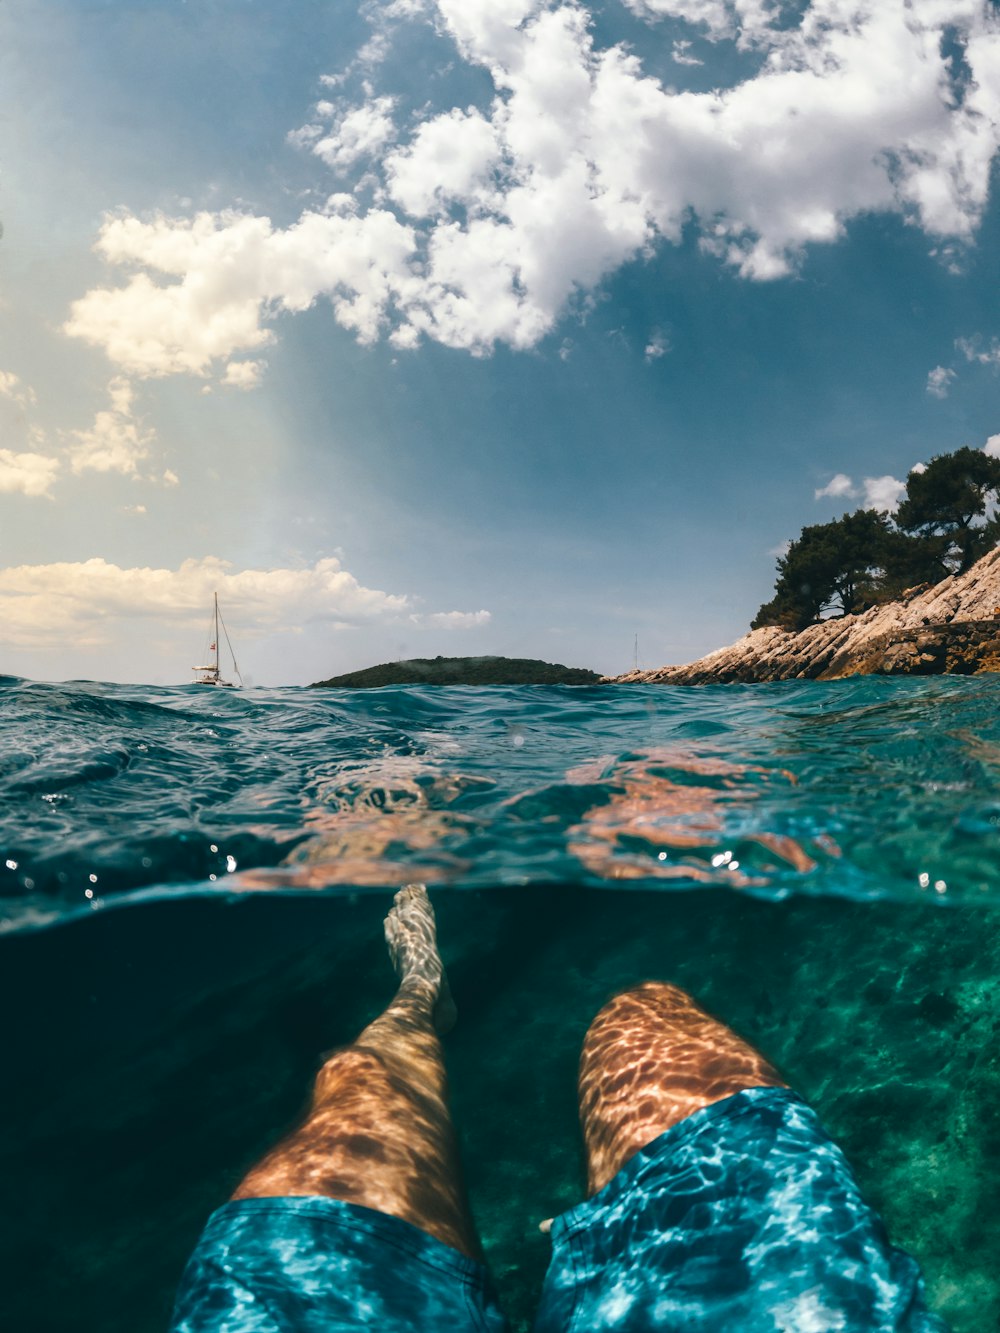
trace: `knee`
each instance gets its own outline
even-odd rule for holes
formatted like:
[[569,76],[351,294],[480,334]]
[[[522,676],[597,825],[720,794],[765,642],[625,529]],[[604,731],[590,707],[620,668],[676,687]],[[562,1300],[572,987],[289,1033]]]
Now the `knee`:
[[676,984],[654,981],[646,981],[616,994],[603,1006],[590,1025],[585,1042],[585,1047],[594,1040],[602,1040],[617,1029],[625,1031],[637,1025],[645,1026],[650,1020],[662,1021],[674,1014],[689,1012],[697,1007],[691,996]]
[[319,1102],[325,1101],[336,1095],[350,1091],[360,1094],[364,1090],[372,1091],[387,1082],[387,1072],[384,1062],[376,1053],[351,1046],[336,1051],[327,1057],[315,1079],[315,1099]]

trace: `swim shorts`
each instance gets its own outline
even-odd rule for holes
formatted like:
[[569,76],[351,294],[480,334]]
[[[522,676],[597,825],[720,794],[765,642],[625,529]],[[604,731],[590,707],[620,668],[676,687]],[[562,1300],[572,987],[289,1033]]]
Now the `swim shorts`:
[[[889,1243],[881,1221],[863,1201],[846,1160],[803,1100],[786,1088],[752,1088],[701,1109],[640,1150],[600,1193],[552,1222],[553,1251],[534,1328],[537,1333],[944,1333],[947,1327],[926,1309],[916,1262]],[[501,1333],[506,1327],[485,1268],[399,1219],[333,1200],[309,1197],[247,1200],[229,1203],[212,1215],[183,1278],[171,1333],[354,1333],[361,1328],[406,1333]]]
[[356,1333],[360,1328],[389,1333],[502,1333],[508,1328],[496,1302],[487,1270],[455,1249],[402,1220],[356,1205],[316,1196],[245,1199],[227,1203],[213,1213],[186,1268],[176,1302],[170,1333]]

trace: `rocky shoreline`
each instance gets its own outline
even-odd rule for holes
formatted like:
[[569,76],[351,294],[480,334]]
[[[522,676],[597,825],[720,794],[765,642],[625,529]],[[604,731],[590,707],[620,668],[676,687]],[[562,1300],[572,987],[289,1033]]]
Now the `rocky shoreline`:
[[906,675],[967,674],[1000,671],[1000,546],[983,557],[963,575],[950,576],[937,584],[911,590],[899,600],[874,607],[862,613],[820,621],[796,633],[773,626],[754,630],[732,644],[689,664],[628,673],[607,679],[616,683],[693,684],[776,681],[794,679],[833,680],[857,674]]

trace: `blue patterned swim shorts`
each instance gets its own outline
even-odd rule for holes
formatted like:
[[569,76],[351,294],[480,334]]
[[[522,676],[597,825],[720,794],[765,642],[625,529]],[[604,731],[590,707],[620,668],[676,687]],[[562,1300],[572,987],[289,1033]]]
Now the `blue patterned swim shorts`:
[[[637,1153],[601,1192],[552,1222],[553,1252],[535,1325],[536,1333],[944,1333],[947,1327],[926,1309],[916,1262],[889,1243],[880,1219],[863,1201],[846,1160],[803,1100],[787,1089],[755,1087],[696,1112]],[[214,1212],[184,1273],[171,1333],[354,1333],[360,1329],[405,1333],[502,1333],[506,1328],[485,1268],[399,1219],[329,1199],[303,1197],[236,1201]]]

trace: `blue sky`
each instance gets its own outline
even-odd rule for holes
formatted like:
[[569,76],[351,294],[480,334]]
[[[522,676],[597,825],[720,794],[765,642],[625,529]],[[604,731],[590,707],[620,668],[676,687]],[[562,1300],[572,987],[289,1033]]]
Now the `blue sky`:
[[992,6],[961,0],[818,0],[781,6],[757,0],[604,0],[411,0],[268,5],[261,0],[10,0],[0,10],[4,110],[0,139],[0,669],[27,676],[183,683],[200,654],[213,590],[218,589],[246,676],[260,684],[302,683],[393,657],[501,653],[620,671],[631,665],[635,635],[645,665],[688,660],[738,637],[772,589],[776,550],[802,527],[868,501],[890,508],[910,467],[964,444],[999,450],[1000,214],[992,184],[1000,129],[1000,23]]

